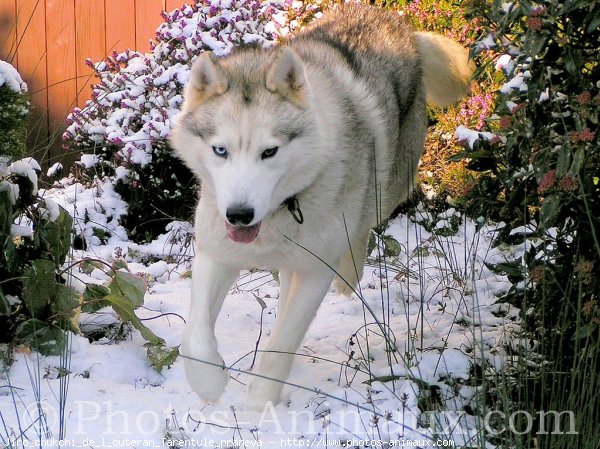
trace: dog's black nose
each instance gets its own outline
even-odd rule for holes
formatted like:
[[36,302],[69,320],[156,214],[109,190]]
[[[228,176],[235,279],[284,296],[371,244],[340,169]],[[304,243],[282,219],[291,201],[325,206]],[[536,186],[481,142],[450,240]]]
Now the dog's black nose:
[[237,205],[227,209],[226,213],[226,217],[230,224],[237,226],[245,226],[251,223],[254,217],[254,212],[253,208],[248,207],[244,205]]

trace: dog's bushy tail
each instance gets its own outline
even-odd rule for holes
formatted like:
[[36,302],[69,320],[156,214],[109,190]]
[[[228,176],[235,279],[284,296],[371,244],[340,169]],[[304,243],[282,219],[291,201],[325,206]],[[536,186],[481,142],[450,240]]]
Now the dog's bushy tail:
[[438,106],[446,106],[456,102],[470,92],[470,82],[474,67],[473,61],[469,61],[469,51],[456,42],[441,35],[427,32],[415,32],[415,40],[417,49],[421,56],[423,77],[428,103]]

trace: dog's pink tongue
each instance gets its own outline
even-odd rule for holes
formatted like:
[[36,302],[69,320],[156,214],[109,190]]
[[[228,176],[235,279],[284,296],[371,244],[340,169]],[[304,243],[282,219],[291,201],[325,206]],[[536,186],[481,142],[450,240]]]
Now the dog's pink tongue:
[[243,227],[234,226],[226,222],[226,226],[228,237],[235,242],[240,243],[250,243],[255,240],[258,235],[260,228],[260,222],[252,226],[241,226]]

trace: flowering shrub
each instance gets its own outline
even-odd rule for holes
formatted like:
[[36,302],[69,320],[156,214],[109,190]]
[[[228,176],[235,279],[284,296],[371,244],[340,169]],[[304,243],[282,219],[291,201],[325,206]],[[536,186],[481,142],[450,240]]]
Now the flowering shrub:
[[[582,425],[577,438],[538,447],[592,447],[600,436],[596,425],[598,401],[569,403],[573,398],[592,397],[599,389],[600,329],[597,300],[600,289],[600,139],[600,65],[598,61],[598,43],[600,39],[600,4],[582,1],[562,2],[544,1],[539,3],[521,2],[490,5],[482,2],[478,13],[488,21],[489,34],[479,41],[479,49],[492,48],[498,56],[496,66],[506,75],[506,83],[501,87],[493,118],[485,127],[492,137],[479,136],[464,152],[470,167],[481,173],[478,183],[471,190],[467,204],[471,213],[482,214],[507,223],[501,239],[512,243],[525,242],[521,258],[497,268],[509,274],[514,284],[507,298],[518,303],[533,338],[541,342],[540,352],[551,362],[549,378],[541,380],[534,390],[546,408],[555,410],[557,397],[565,401],[560,409],[576,410]],[[569,391],[571,385],[581,385],[564,397],[554,394],[544,396],[544,382],[557,391]],[[577,378],[578,373],[597,373]]]
[[402,11],[413,23],[417,28],[429,31],[440,33],[467,46],[472,44],[477,36],[477,33],[482,29],[482,25],[481,21],[477,19],[471,20],[467,19],[467,11],[463,3],[450,0],[435,1],[433,0],[415,0],[413,1],[403,1],[398,3]]
[[94,64],[88,62],[94,69],[100,81],[93,89],[92,98],[83,109],[75,109],[68,117],[68,128],[63,136],[65,148],[94,154],[95,158],[86,156],[81,162],[89,176],[111,177],[115,185],[115,189],[128,204],[128,215],[120,220],[135,240],[145,240],[155,237],[164,230],[164,225],[175,218],[190,219],[196,199],[196,182],[187,168],[173,155],[167,140],[175,117],[183,101],[183,87],[188,81],[190,65],[200,52],[209,50],[220,56],[227,54],[236,45],[253,43],[265,46],[272,45],[280,34],[286,32],[286,13],[291,1],[276,1],[262,2],[246,0],[231,1],[211,0],[182,7],[162,16],[165,21],[157,30],[152,52],[145,54],[129,50],[113,55],[102,62]]
[[0,156],[4,156],[8,159],[18,158],[23,156],[25,141],[25,131],[26,121],[29,111],[29,104],[27,96],[27,87],[20,75],[13,66],[4,61],[0,60]]

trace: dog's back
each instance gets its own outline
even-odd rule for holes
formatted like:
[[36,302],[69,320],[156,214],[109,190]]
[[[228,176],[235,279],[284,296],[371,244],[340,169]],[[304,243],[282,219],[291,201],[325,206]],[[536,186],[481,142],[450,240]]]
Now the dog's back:
[[[427,92],[427,101],[436,106],[446,106],[454,103],[467,94],[469,90],[470,79],[474,66],[469,60],[468,50],[457,43],[438,34],[425,32],[416,32],[403,16],[396,12],[349,2],[332,9],[320,20],[296,37],[296,41],[306,40],[314,42],[321,42],[337,49],[347,60],[355,72],[369,83],[370,87],[377,91],[381,84],[381,75],[393,74],[400,99],[410,101],[411,95],[416,89],[416,84],[421,76]],[[377,67],[377,72],[373,71],[373,67]]]
[[[339,75],[339,70],[326,47],[331,49],[345,60],[353,75],[366,86],[366,97],[375,98],[377,112],[381,119],[380,138],[385,134],[386,148],[377,150],[373,162],[377,170],[382,195],[373,192],[383,209],[377,211],[377,221],[384,219],[399,204],[406,200],[416,181],[416,168],[422,152],[426,127],[425,102],[438,106],[453,104],[468,93],[473,64],[469,62],[468,51],[457,43],[438,34],[415,31],[403,16],[394,11],[370,7],[356,3],[347,3],[329,10],[323,18],[305,30],[290,43],[306,60],[316,59],[315,64],[325,67],[332,65]],[[355,101],[365,107],[364,97]]]
[[[360,171],[370,178],[357,182],[369,184],[363,195],[363,219],[373,226],[390,214],[396,206],[405,201],[416,183],[418,162],[422,154],[426,129],[426,98],[435,100],[436,104],[449,103],[461,97],[468,88],[468,79],[457,79],[446,69],[436,66],[436,79],[429,82],[431,77],[423,74],[430,69],[429,50],[439,48],[426,39],[426,32],[420,38],[404,17],[395,12],[349,2],[334,8],[321,19],[288,42],[307,65],[318,68],[328,81],[335,80],[331,86],[335,96],[344,98],[350,114],[356,112],[359,119],[347,119],[347,148],[355,148],[350,157],[357,155],[362,159],[354,164],[360,165],[368,160],[368,169]],[[447,78],[455,79],[453,87],[447,92],[438,88],[439,81]],[[460,58],[467,64],[466,50],[462,50]],[[359,120],[366,120],[365,127],[356,125]],[[435,43],[452,42],[444,38]]]
[[[291,46],[313,48],[312,52],[308,49],[308,54],[314,53],[314,45],[323,45],[332,47],[346,60],[354,75],[364,81],[368,86],[371,94],[377,93],[384,98],[392,97],[405,111],[414,99],[421,81],[421,71],[419,63],[419,55],[415,47],[413,37],[413,29],[402,16],[390,11],[354,3],[349,3],[334,8],[312,26],[308,28],[295,38]],[[390,83],[393,87],[393,92],[389,91]],[[326,65],[328,61],[320,61]]]

